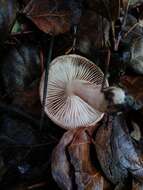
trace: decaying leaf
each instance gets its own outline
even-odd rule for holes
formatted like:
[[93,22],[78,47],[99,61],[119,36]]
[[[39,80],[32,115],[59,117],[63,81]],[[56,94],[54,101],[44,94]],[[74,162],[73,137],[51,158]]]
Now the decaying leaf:
[[7,51],[7,54],[3,61],[2,66],[2,78],[3,80],[6,93],[13,97],[16,95],[18,95],[22,92],[31,88],[35,80],[37,80],[40,75],[41,71],[40,70],[40,63],[39,48],[35,46],[35,47],[32,45],[24,45],[24,44],[19,47],[15,47],[11,48]]
[[76,135],[72,142],[69,146],[68,149],[72,166],[74,167],[75,180],[77,187],[77,189],[92,190],[99,189],[99,190],[111,189],[111,187],[98,170],[92,165],[91,158],[91,153],[90,155],[91,147],[90,149],[91,140],[90,136],[86,132],[86,130],[81,130],[77,136]]
[[86,131],[86,129],[77,129],[79,130],[74,130],[66,132],[62,138],[60,142],[55,149],[53,153],[52,160],[52,173],[55,180],[61,188],[67,190],[76,189],[81,190],[79,189],[90,190],[111,190],[112,188],[110,184],[94,166],[92,163],[90,153],[91,149],[90,144],[91,146],[91,139],[90,135],[92,134],[93,130],[93,129],[89,131]]
[[142,35],[142,27],[138,22],[137,18],[133,15],[129,14],[128,13],[126,18],[126,22],[125,26],[122,29],[123,34],[124,32],[123,41],[124,43],[129,44],[129,47],[133,47],[132,46],[134,47],[134,43],[135,41],[140,39]]
[[131,137],[137,141],[140,141],[141,139],[141,132],[140,127],[136,124],[138,123],[132,122],[133,130],[130,135],[131,135]]
[[136,39],[135,39],[133,43],[132,42],[131,53],[131,59],[130,64],[129,64],[132,69],[138,74],[143,74],[143,49],[142,51],[143,43],[143,38],[141,37]]
[[143,188],[143,183],[139,182],[135,180],[133,180],[132,189],[133,190],[142,190]]
[[1,127],[0,132],[0,139],[1,149],[3,144],[3,146],[10,145],[28,145],[35,144],[37,140],[36,139],[35,135],[32,129],[30,124],[24,121],[19,120],[21,119],[16,119],[9,116],[4,116],[0,118]]
[[57,146],[54,150],[52,154],[52,173],[53,177],[61,189],[66,190],[72,190],[72,177],[70,173],[71,172],[70,163],[68,162],[68,158],[66,154],[66,150],[67,146],[71,143],[74,135],[74,132],[68,131],[68,132],[64,134],[64,135]]
[[95,54],[95,49],[105,47],[109,39],[109,33],[110,25],[108,20],[97,14],[93,11],[84,11],[86,12],[82,15],[80,24],[79,29],[79,50],[83,53],[87,55]]
[[[119,160],[117,160],[117,155],[115,145],[113,144],[113,140],[112,129],[113,131],[112,123],[109,123],[108,126],[101,126],[98,130],[96,135],[95,144],[96,149],[97,153],[97,156],[101,165],[102,169],[110,181],[115,184],[120,183],[120,181],[124,181],[124,180],[127,176],[127,170],[119,164]],[[112,122],[112,121],[113,120],[109,121]]]
[[108,125],[109,126],[101,126],[98,131],[96,137],[96,141],[95,145],[97,153],[98,158],[102,168],[108,179],[109,179],[115,184],[125,180],[128,176],[128,172],[130,173],[139,180],[143,182],[143,163],[141,158],[138,154],[133,144],[130,136],[128,132],[126,123],[123,116],[119,115],[112,118]]
[[121,8],[122,6],[124,10],[127,10],[128,5],[129,1],[127,0],[120,0],[121,6]]
[[122,84],[129,94],[133,96],[135,100],[140,102],[141,105],[143,102],[143,92],[142,88],[143,84],[143,77],[141,76],[132,76],[126,75],[121,78],[121,82]]
[[26,7],[24,11],[24,13],[28,18],[32,20],[37,27],[44,32],[47,33],[54,35],[56,35],[67,32],[70,28],[73,23],[76,24],[79,22],[80,14],[81,14],[80,5],[80,1],[73,1],[75,0],[70,1],[58,0],[53,1],[47,0],[40,0],[42,1],[36,0],[31,0]]
[[143,3],[143,0],[130,0],[130,5],[133,5]]
[[16,16],[17,7],[16,4],[16,0],[10,0],[4,1],[6,0],[1,0],[0,3],[0,39],[3,40],[4,40],[8,33],[10,26],[15,18]]
[[92,0],[94,1],[87,0],[87,3],[90,9],[93,10],[102,16],[106,18],[110,21],[116,21],[119,15],[120,7],[120,0]]

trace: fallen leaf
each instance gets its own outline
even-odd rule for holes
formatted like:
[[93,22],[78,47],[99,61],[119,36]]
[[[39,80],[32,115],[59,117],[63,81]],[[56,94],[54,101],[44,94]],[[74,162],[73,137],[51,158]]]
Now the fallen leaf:
[[5,117],[0,118],[1,127],[0,132],[0,140],[1,148],[3,144],[4,146],[9,145],[28,145],[35,144],[37,141],[34,133],[32,129],[30,124],[26,122],[19,120],[21,119],[17,119],[7,116],[3,116]]
[[58,0],[53,1],[47,0],[40,0],[42,1],[36,0],[31,0],[26,7],[23,12],[26,16],[27,17],[32,20],[33,23],[41,30],[46,33],[52,34],[53,35],[57,35],[69,31],[72,24],[77,24],[79,21],[80,16],[81,12],[80,7],[80,1],[73,1],[75,0],[70,1]]
[[29,45],[23,44],[22,46],[9,48],[6,53],[7,53],[3,60],[2,64],[2,68],[1,73],[4,86],[5,92],[11,98],[15,98],[16,94],[17,96],[20,95],[21,97],[21,92],[28,90],[31,88],[32,88],[33,84],[40,76],[41,73],[40,68],[40,57],[39,48],[33,45]]
[[95,167],[92,163],[90,154],[91,148],[90,146],[92,142],[91,141],[91,137],[94,130],[94,128],[86,129],[81,128],[81,129],[69,131],[65,133],[57,146],[53,152],[52,161],[52,173],[55,180],[61,189],[68,190],[75,189],[96,190],[94,189],[107,190],[111,190],[112,188],[111,184],[109,183]]
[[91,158],[90,152],[91,150],[90,143],[91,145],[91,139],[90,134],[89,136],[87,132],[85,128],[85,130],[81,130],[73,140],[71,144],[69,145],[68,150],[70,157],[71,163],[74,168],[75,180],[77,187],[77,189],[92,190],[98,189],[102,190],[109,189],[111,190],[111,186],[98,170],[96,169],[92,163]]
[[138,152],[134,146],[131,138],[129,134],[126,122],[123,115],[113,116],[107,126],[101,126],[98,131],[96,137],[95,145],[97,153],[98,158],[102,168],[108,179],[112,181],[115,184],[125,180],[128,176],[128,172],[130,173],[136,178],[141,181],[143,181],[143,164],[141,156]]
[[133,190],[142,190],[143,188],[143,183],[138,182],[137,180],[133,180],[132,189]]
[[130,0],[121,0],[120,2],[121,4],[121,8],[122,6],[124,10],[127,10],[128,5],[129,1]]
[[72,190],[72,177],[70,173],[71,172],[70,163],[68,162],[68,158],[66,154],[66,150],[67,146],[71,143],[74,135],[74,132],[69,131],[65,133],[57,146],[54,150],[52,154],[52,166],[51,164],[52,171],[52,175],[54,179],[57,183],[61,189],[66,190]]
[[1,0],[0,3],[0,40],[4,41],[3,40],[7,37],[10,27],[16,16],[17,8],[16,0],[10,0],[4,1],[6,0]]
[[135,100],[141,102],[139,103],[143,103],[143,92],[142,88],[143,84],[143,77],[141,76],[134,76],[126,75],[121,78],[121,83],[128,93],[129,94],[134,97]]
[[106,176],[113,184],[117,184],[125,180],[123,179],[127,178],[127,171],[124,167],[120,165],[118,158],[112,133],[113,133],[112,121],[112,117],[110,121],[108,124],[108,126],[104,126],[104,125],[100,127],[99,128],[97,132],[95,140],[95,144],[97,155],[98,158],[102,169]]
[[79,50],[86,55],[95,55],[95,51],[98,47],[99,48],[105,47],[109,39],[109,35],[110,25],[108,20],[100,15],[95,13],[94,11],[85,11],[85,13],[83,13],[79,27]]
[[87,3],[90,9],[95,11],[97,13],[106,18],[110,21],[116,21],[119,15],[120,9],[120,0],[92,0],[94,1],[87,0]]

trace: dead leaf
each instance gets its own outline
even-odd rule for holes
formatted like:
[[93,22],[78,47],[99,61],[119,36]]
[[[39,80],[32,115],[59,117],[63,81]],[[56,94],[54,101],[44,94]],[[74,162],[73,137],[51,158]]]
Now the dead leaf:
[[127,10],[128,5],[129,1],[130,0],[121,0],[120,3],[121,3],[121,7],[125,10]]
[[94,1],[87,0],[87,3],[89,7],[91,10],[95,10],[97,13],[106,18],[110,21],[116,21],[119,15],[120,11],[120,0],[92,0]]
[[75,178],[76,186],[77,184],[77,189],[92,190],[98,189],[103,190],[107,189],[111,189],[111,187],[110,185],[96,168],[92,165],[90,152],[91,150],[90,146],[91,142],[91,139],[86,130],[81,130],[78,134],[73,140],[71,144],[69,145],[68,149],[72,166],[74,167]]
[[120,164],[118,159],[117,161],[117,156],[116,149],[114,146],[114,141],[112,133],[113,133],[112,121],[112,117],[110,123],[108,123],[108,126],[102,126],[98,129],[95,140],[95,144],[97,155],[98,158],[101,166],[106,176],[113,184],[117,184],[125,180],[123,179],[127,178],[127,170],[123,167]]
[[133,190],[142,190],[143,188],[143,183],[141,183],[135,180],[133,180],[132,189]]
[[72,190],[72,177],[70,173],[71,172],[70,163],[68,162],[68,158],[66,154],[66,149],[67,147],[71,142],[73,138],[74,134],[74,132],[69,131],[65,133],[57,146],[54,150],[52,154],[52,166],[51,164],[52,171],[52,175],[54,179],[57,183],[61,189],[66,190]]
[[87,55],[91,55],[91,54],[95,55],[95,49],[105,47],[109,39],[109,35],[110,25],[108,20],[100,15],[97,14],[93,11],[84,11],[86,12],[82,15],[81,20],[79,27],[79,50],[83,53]]
[[123,86],[130,95],[134,97],[135,100],[141,102],[139,103],[143,103],[143,92],[142,88],[143,84],[143,77],[141,76],[132,76],[126,75],[121,78],[121,82]]
[[2,40],[6,39],[7,35],[8,35],[9,29],[12,23],[16,16],[17,8],[16,0],[10,0],[4,1],[6,0],[1,0],[0,3],[0,40],[4,41]]
[[31,45],[23,44],[22,46],[9,48],[6,53],[7,53],[3,60],[2,65],[2,77],[5,90],[6,94],[10,95],[10,98],[12,98],[24,91],[29,89],[32,88],[33,84],[37,79],[38,81],[38,76],[40,77],[41,72],[40,69],[40,57],[39,48],[33,45]]
[[95,148],[96,146],[97,155],[102,168],[108,179],[109,179],[115,184],[125,180],[127,177],[129,172],[140,181],[143,181],[143,163],[141,157],[138,153],[134,146],[128,131],[127,125],[123,116],[124,115],[113,116],[108,124],[108,126],[101,126],[98,131],[96,137]]
[[143,0],[130,0],[130,5],[134,5],[143,3]]
[[40,0],[42,1],[36,0],[31,0],[28,4],[24,10],[24,14],[30,19],[31,19],[34,24],[41,30],[46,33],[53,34],[51,35],[56,35],[67,32],[70,28],[73,23],[71,22],[73,21],[75,25],[75,22],[77,22],[78,24],[81,12],[80,7],[79,8],[80,1],[77,2],[73,0],[71,1],[57,0],[53,1],[47,0]]
[[65,190],[69,190],[77,188],[77,189],[92,190],[98,189],[101,190],[111,190],[111,186],[110,184],[94,166],[92,163],[90,154],[91,136],[94,130],[91,128],[86,131],[87,129],[83,129],[74,130],[66,132],[62,138],[60,142],[55,149],[53,153],[52,160],[52,173],[55,180],[61,188]]

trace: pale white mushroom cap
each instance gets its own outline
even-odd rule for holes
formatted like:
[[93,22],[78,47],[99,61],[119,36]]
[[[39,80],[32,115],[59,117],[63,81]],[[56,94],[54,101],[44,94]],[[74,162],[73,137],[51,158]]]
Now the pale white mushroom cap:
[[[92,84],[95,88],[101,86],[103,80],[103,76],[104,76],[102,72],[94,63],[83,57],[78,55],[70,54],[72,55],[66,55],[58,57],[53,60],[50,65],[48,81],[47,93],[45,111],[48,116],[53,122],[62,127],[66,129],[71,129],[81,127],[86,127],[95,125],[99,121],[101,120],[104,114],[97,110],[92,107],[82,99],[78,96],[74,94],[71,88],[72,81],[80,81],[86,83]],[[43,90],[44,78],[45,74],[44,72],[41,79],[40,88],[40,96],[42,101],[43,94]]]

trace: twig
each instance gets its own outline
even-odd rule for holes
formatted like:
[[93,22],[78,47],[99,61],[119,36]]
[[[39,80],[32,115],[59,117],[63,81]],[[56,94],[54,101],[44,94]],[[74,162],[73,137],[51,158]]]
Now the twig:
[[43,182],[35,184],[34,184],[30,186],[27,187],[28,190],[29,188],[29,190],[41,187],[45,187],[43,186],[47,185],[47,182]]
[[117,40],[115,42],[114,46],[114,50],[117,51],[120,43],[121,39],[125,37],[122,36],[122,29],[125,27],[127,18],[128,11],[130,3],[130,0],[128,0],[128,2],[125,14],[121,27],[121,31],[119,33]]
[[76,25],[74,25],[74,34],[72,47],[71,47],[64,53],[67,55],[70,53],[75,53],[77,44],[77,36],[78,26]]
[[108,73],[110,61],[111,56],[111,52],[109,48],[108,50],[107,59],[105,71],[102,84],[101,91],[102,93],[104,90],[106,81]]
[[131,0],[128,0],[128,2],[125,14],[123,21],[122,28],[125,27],[127,18],[128,11],[130,3]]
[[138,26],[138,23],[135,23],[134,25],[130,27],[128,31],[124,34],[123,38],[126,38],[130,32],[132,32],[133,29],[137,27],[135,26]]
[[22,32],[18,32],[12,33],[9,35],[13,37],[14,35],[14,37],[17,36],[22,35],[26,35],[34,33],[34,31],[26,31]]
[[42,131],[42,129],[44,121],[45,110],[46,100],[47,91],[48,79],[49,71],[49,67],[52,57],[54,42],[54,35],[51,39],[49,50],[48,58],[46,59],[45,57],[45,66],[46,64],[45,71],[44,83],[43,94],[43,98],[42,102],[43,100],[42,105],[43,106],[42,109],[41,116],[40,127],[40,131]]

